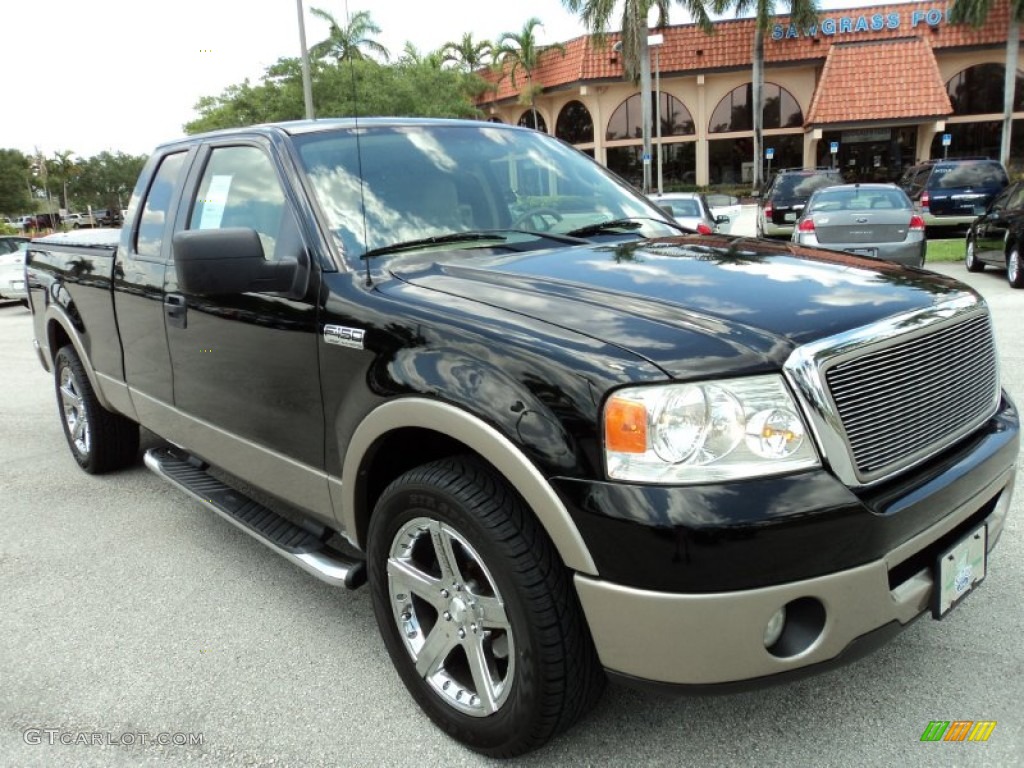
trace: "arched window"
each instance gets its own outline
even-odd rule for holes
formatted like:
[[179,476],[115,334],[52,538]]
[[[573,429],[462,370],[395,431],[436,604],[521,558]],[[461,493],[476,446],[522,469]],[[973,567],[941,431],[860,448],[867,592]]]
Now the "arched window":
[[[709,133],[749,131],[753,130],[752,82],[734,89],[722,99],[716,107],[709,123]],[[765,83],[763,90],[764,103],[763,120],[763,128],[770,129],[802,127],[803,115],[798,103],[789,91],[773,83]]]
[[522,113],[517,123],[518,126],[530,128],[534,128],[540,132],[547,133],[547,128],[545,120],[540,112],[528,109]]
[[[638,139],[643,137],[641,97],[638,92],[627,99],[616,109],[608,123],[606,134],[606,140]],[[663,137],[694,135],[695,126],[690,112],[681,101],[665,91],[661,91],[661,132]],[[657,111],[656,94],[652,94],[652,121],[656,119]],[[656,134],[657,128],[655,124],[652,128],[652,136]]]
[[572,144],[590,143],[594,141],[594,126],[590,112],[584,104],[576,99],[567,103],[561,110],[556,121],[555,136]]
[[[1003,64],[985,63],[969,67],[961,71],[947,82],[947,90],[955,115],[966,115],[1003,113],[1003,96],[1005,69]],[[1017,76],[1013,111],[1024,111],[1024,76],[1018,71]]]

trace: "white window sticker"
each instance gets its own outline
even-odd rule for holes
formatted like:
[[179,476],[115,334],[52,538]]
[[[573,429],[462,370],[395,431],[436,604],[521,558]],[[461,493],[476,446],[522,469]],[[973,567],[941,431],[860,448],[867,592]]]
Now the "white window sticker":
[[213,175],[205,198],[200,201],[203,205],[199,229],[215,229],[220,228],[232,180],[232,175]]

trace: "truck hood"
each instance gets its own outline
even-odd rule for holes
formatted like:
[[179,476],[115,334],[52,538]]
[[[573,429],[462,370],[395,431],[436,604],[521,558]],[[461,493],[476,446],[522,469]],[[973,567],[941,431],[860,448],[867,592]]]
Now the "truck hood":
[[496,257],[461,250],[446,260],[395,265],[391,273],[405,282],[525,315],[616,345],[646,359],[674,378],[778,370],[795,347],[908,311],[924,308],[972,290],[950,278],[850,254],[740,238],[708,236],[641,241],[612,245],[577,246]]

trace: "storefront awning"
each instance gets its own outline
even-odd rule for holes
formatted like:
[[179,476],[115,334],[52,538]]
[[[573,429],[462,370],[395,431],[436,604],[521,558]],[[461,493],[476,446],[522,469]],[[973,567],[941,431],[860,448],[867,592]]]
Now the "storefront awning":
[[830,49],[806,119],[806,125],[816,127],[865,121],[939,118],[951,114],[953,110],[931,46],[924,38],[914,37],[887,40],[833,45]]

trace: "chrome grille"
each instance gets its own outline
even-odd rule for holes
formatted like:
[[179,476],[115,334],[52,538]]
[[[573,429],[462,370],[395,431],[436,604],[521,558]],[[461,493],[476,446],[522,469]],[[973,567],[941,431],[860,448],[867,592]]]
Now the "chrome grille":
[[998,367],[993,337],[987,313],[971,315],[928,333],[867,351],[861,355],[826,366],[825,379],[858,475],[866,483],[898,470],[943,449],[990,417],[998,400]]

